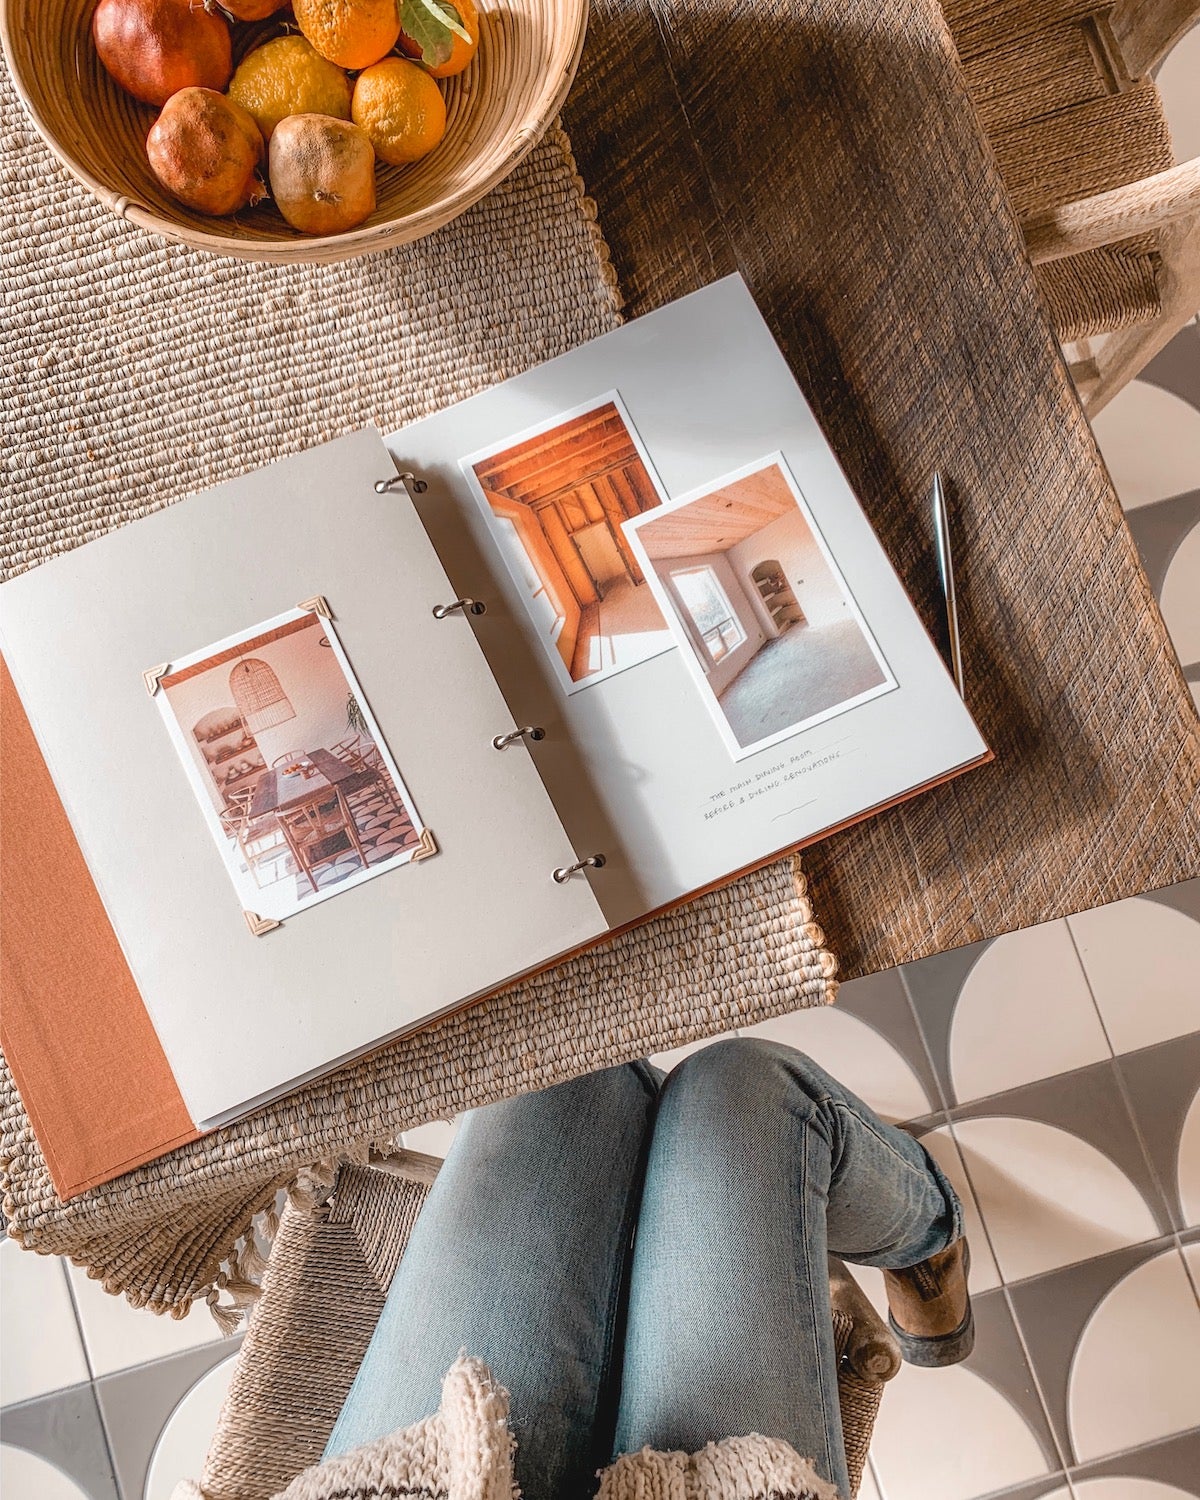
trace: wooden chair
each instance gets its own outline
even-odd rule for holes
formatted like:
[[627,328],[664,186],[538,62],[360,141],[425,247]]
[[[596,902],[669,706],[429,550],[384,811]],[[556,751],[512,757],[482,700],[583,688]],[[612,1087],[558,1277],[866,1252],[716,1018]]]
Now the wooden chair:
[[944,0],[943,9],[963,62],[969,90],[1004,177],[1045,301],[1089,416],[1099,411],[1200,310],[1200,159],[1177,164],[1152,72],[1200,15],[1198,0]]
[[273,814],[254,818],[249,816],[250,794],[232,793],[229,798],[230,804],[219,816],[223,826],[234,839],[258,889],[264,888],[258,872],[260,866],[274,863],[284,854],[290,852],[277,817]]
[[334,862],[343,854],[351,852],[357,855],[363,870],[369,864],[361,843],[353,814],[340,785],[335,798],[325,803],[311,801],[295,808],[280,810],[277,817],[285,839],[298,865],[308,880],[315,894],[319,888],[314,871],[322,866]]
[[352,804],[355,796],[370,795],[378,791],[382,792],[394,810],[401,813],[398,794],[378,748],[373,741],[356,734],[332,746],[331,751],[340,761],[357,771],[355,777],[341,784]]
[[278,769],[297,764],[305,759],[304,752],[288,752],[274,758],[271,763],[271,769]]
[[[206,1500],[266,1500],[319,1458],[364,1355],[412,1229],[440,1163],[419,1153],[403,1152],[365,1167],[343,1167],[328,1200],[314,1210],[286,1209],[206,1459],[200,1483]],[[885,1381],[899,1370],[900,1354],[893,1336],[841,1264],[831,1260],[831,1290],[840,1406],[853,1494],[857,1494]]]

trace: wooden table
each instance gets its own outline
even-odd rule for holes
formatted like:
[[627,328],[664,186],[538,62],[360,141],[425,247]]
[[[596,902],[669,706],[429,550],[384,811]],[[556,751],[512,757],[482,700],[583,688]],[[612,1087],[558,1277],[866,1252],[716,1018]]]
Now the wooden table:
[[351,790],[349,783],[362,784],[363,771],[341,761],[326,748],[306,752],[301,758],[316,768],[317,774],[306,777],[299,772],[287,776],[282,768],[270,768],[259,780],[249,808],[249,818],[254,819],[287,809],[299,807],[328,796],[331,790],[344,794]]
[[[364,871],[368,865],[348,795],[374,779],[374,774],[346,764],[325,748],[306,752],[299,759],[315,768],[315,773],[305,776],[301,770],[288,775],[284,768],[270,768],[259,781],[249,808],[250,820],[336,798],[344,824],[346,848],[357,856]],[[316,894],[318,886],[296,833],[285,820],[280,820],[280,828],[296,863]],[[320,859],[308,854],[314,865],[332,859],[343,830],[335,828],[319,839],[315,847],[322,849]]]
[[633,316],[736,269],[742,271],[931,632],[941,619],[927,493],[934,468],[950,477],[969,703],[997,757],[993,764],[818,845],[804,856],[822,919],[847,978],[1192,877],[1200,870],[1200,749],[1195,712],[1108,479],[1039,302],[1015,223],[966,94],[956,55],[934,0],[753,0],[592,0],[591,32],[564,119]]

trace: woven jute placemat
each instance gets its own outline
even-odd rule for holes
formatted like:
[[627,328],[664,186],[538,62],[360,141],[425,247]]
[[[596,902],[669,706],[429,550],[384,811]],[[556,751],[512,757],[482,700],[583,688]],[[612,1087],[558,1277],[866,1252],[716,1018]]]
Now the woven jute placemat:
[[[556,127],[506,184],[450,226],[416,245],[335,266],[277,267],[210,258],[151,238],[109,215],[71,180],[41,143],[4,77],[0,82],[5,199],[0,269],[3,297],[5,517],[0,566],[13,574],[197,489],[368,423],[389,431],[614,328],[620,317],[615,277],[563,133]],[[254,1216],[269,1236],[280,1187],[301,1198],[342,1159],[359,1159],[413,1125],[834,997],[834,961],[815,922],[798,859],[786,859],[398,1042],[207,1138],[63,1204],[58,1201],[8,1068],[0,1068],[0,1168],[10,1233],[32,1250],[68,1255],[133,1303],[180,1315],[201,1296],[224,1324],[234,1325],[259,1259],[249,1230]]]

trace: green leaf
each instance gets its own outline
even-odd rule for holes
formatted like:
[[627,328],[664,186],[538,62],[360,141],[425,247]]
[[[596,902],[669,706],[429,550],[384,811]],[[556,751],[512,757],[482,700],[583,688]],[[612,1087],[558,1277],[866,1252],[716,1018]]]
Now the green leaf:
[[421,47],[421,60],[429,66],[435,67],[447,61],[451,53],[454,34],[467,41],[471,40],[470,33],[463,27],[460,14],[448,0],[401,0],[400,14],[403,31]]

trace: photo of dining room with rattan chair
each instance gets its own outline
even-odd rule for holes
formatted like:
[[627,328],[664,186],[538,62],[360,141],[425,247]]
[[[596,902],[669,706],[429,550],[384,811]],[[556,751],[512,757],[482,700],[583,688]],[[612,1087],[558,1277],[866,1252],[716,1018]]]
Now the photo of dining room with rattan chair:
[[411,858],[420,843],[419,824],[398,772],[390,759],[329,619],[304,609],[223,642],[169,668],[158,684],[164,717],[231,876],[247,908],[279,917]]

